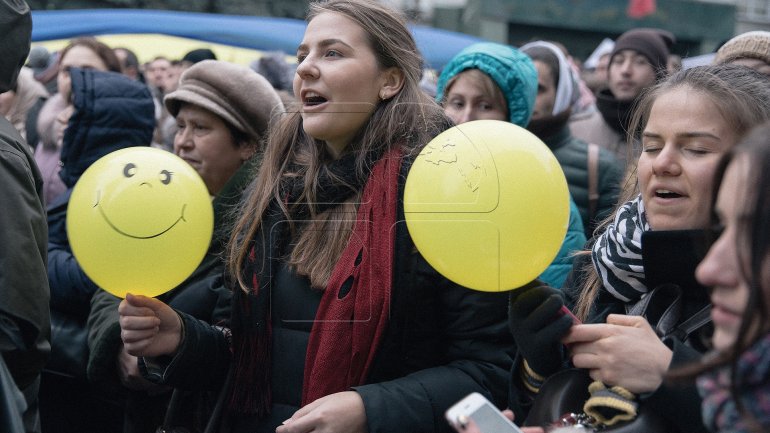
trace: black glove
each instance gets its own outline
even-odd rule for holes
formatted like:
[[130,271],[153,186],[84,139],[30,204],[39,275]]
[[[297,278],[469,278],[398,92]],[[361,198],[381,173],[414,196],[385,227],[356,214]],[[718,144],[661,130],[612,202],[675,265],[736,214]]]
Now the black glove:
[[573,323],[574,319],[560,311],[564,303],[563,293],[536,280],[532,283],[511,292],[509,308],[509,325],[518,349],[532,371],[542,376],[547,377],[559,370],[563,363],[564,358],[563,347],[561,340],[567,333]]

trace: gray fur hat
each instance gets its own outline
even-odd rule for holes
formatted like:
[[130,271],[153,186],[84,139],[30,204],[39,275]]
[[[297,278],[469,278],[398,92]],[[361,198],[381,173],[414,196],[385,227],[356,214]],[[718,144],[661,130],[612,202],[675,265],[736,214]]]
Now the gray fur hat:
[[221,117],[228,123],[257,140],[264,138],[272,116],[283,112],[284,108],[280,98],[277,93],[266,79],[247,67],[216,60],[204,60],[195,64],[182,73],[178,89],[164,97],[164,103],[169,112],[176,117],[183,102],[201,107]]

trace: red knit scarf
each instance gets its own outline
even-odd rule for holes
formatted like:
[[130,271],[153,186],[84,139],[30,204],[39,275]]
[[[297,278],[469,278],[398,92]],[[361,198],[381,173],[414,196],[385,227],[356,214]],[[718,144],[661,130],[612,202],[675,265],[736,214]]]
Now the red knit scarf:
[[[364,186],[355,224],[348,243],[334,269],[322,297],[311,332],[306,355],[302,406],[328,394],[347,390],[351,387],[365,382],[386,328],[390,308],[396,211],[398,199],[398,179],[401,163],[401,151],[397,148],[391,150],[378,160]],[[252,247],[246,266],[252,286],[249,293],[236,289],[233,297],[232,338],[236,386],[231,387],[230,406],[235,411],[263,416],[269,413],[272,404],[271,379],[271,351],[270,282],[276,266],[274,253],[280,240],[276,233],[264,233],[264,228]],[[282,217],[277,209],[267,210],[262,227],[270,227]]]
[[[364,384],[386,327],[390,308],[396,211],[398,196],[398,177],[400,169],[400,151],[390,151],[375,165],[363,191],[356,222],[349,241],[334,269],[322,298],[310,336],[306,356],[302,401],[303,406],[319,398],[333,393],[347,390],[352,386]],[[340,292],[345,282],[352,278],[352,286],[347,293]]]

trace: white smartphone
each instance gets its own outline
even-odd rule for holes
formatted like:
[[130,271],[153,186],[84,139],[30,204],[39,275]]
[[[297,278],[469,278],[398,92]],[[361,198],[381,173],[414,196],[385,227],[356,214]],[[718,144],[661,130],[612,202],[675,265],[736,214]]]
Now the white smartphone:
[[492,403],[479,393],[473,392],[448,409],[445,414],[447,421],[458,431],[463,431],[460,427],[464,419],[470,419],[474,421],[480,433],[523,433],[520,429],[503,415]]

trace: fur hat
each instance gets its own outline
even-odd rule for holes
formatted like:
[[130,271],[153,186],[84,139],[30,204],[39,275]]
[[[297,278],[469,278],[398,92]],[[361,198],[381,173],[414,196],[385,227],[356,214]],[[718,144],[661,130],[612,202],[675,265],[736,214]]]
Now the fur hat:
[[261,57],[250,64],[251,69],[263,76],[267,79],[276,90],[285,90],[289,92],[293,92],[292,85],[293,77],[296,67],[289,64],[285,59],[286,55],[281,52],[267,52]]
[[437,84],[436,99],[440,104],[445,97],[446,85],[455,76],[468,69],[478,69],[490,76],[501,90],[508,103],[509,121],[521,127],[526,127],[533,111],[537,92],[537,72],[531,59],[519,50],[510,46],[496,43],[483,42],[470,45],[454,56],[443,69]]
[[728,63],[743,58],[747,58],[758,59],[770,65],[770,32],[764,31],[750,31],[734,37],[728,41],[718,50],[713,62],[715,64]]
[[28,56],[27,65],[29,67],[36,71],[34,72],[40,71],[48,67],[50,62],[51,54],[46,47],[38,45],[31,48]]
[[257,140],[264,138],[273,113],[282,112],[284,108],[279,96],[267,80],[249,68],[227,62],[214,60],[203,60],[190,67],[181,75],[178,89],[164,97],[164,105],[175,118],[183,102],[201,107],[219,116],[232,126]]
[[0,84],[0,93],[13,89],[20,69],[25,62],[30,49],[32,22],[30,9],[24,1],[16,1],[0,0],[0,32],[3,36],[0,40]]
[[652,28],[636,28],[628,31],[622,34],[616,41],[610,57],[610,66],[612,63],[612,58],[621,51],[629,49],[637,52],[646,57],[655,71],[658,78],[665,76],[667,72],[667,62],[671,47],[675,41],[675,36],[671,33],[664,30]]

